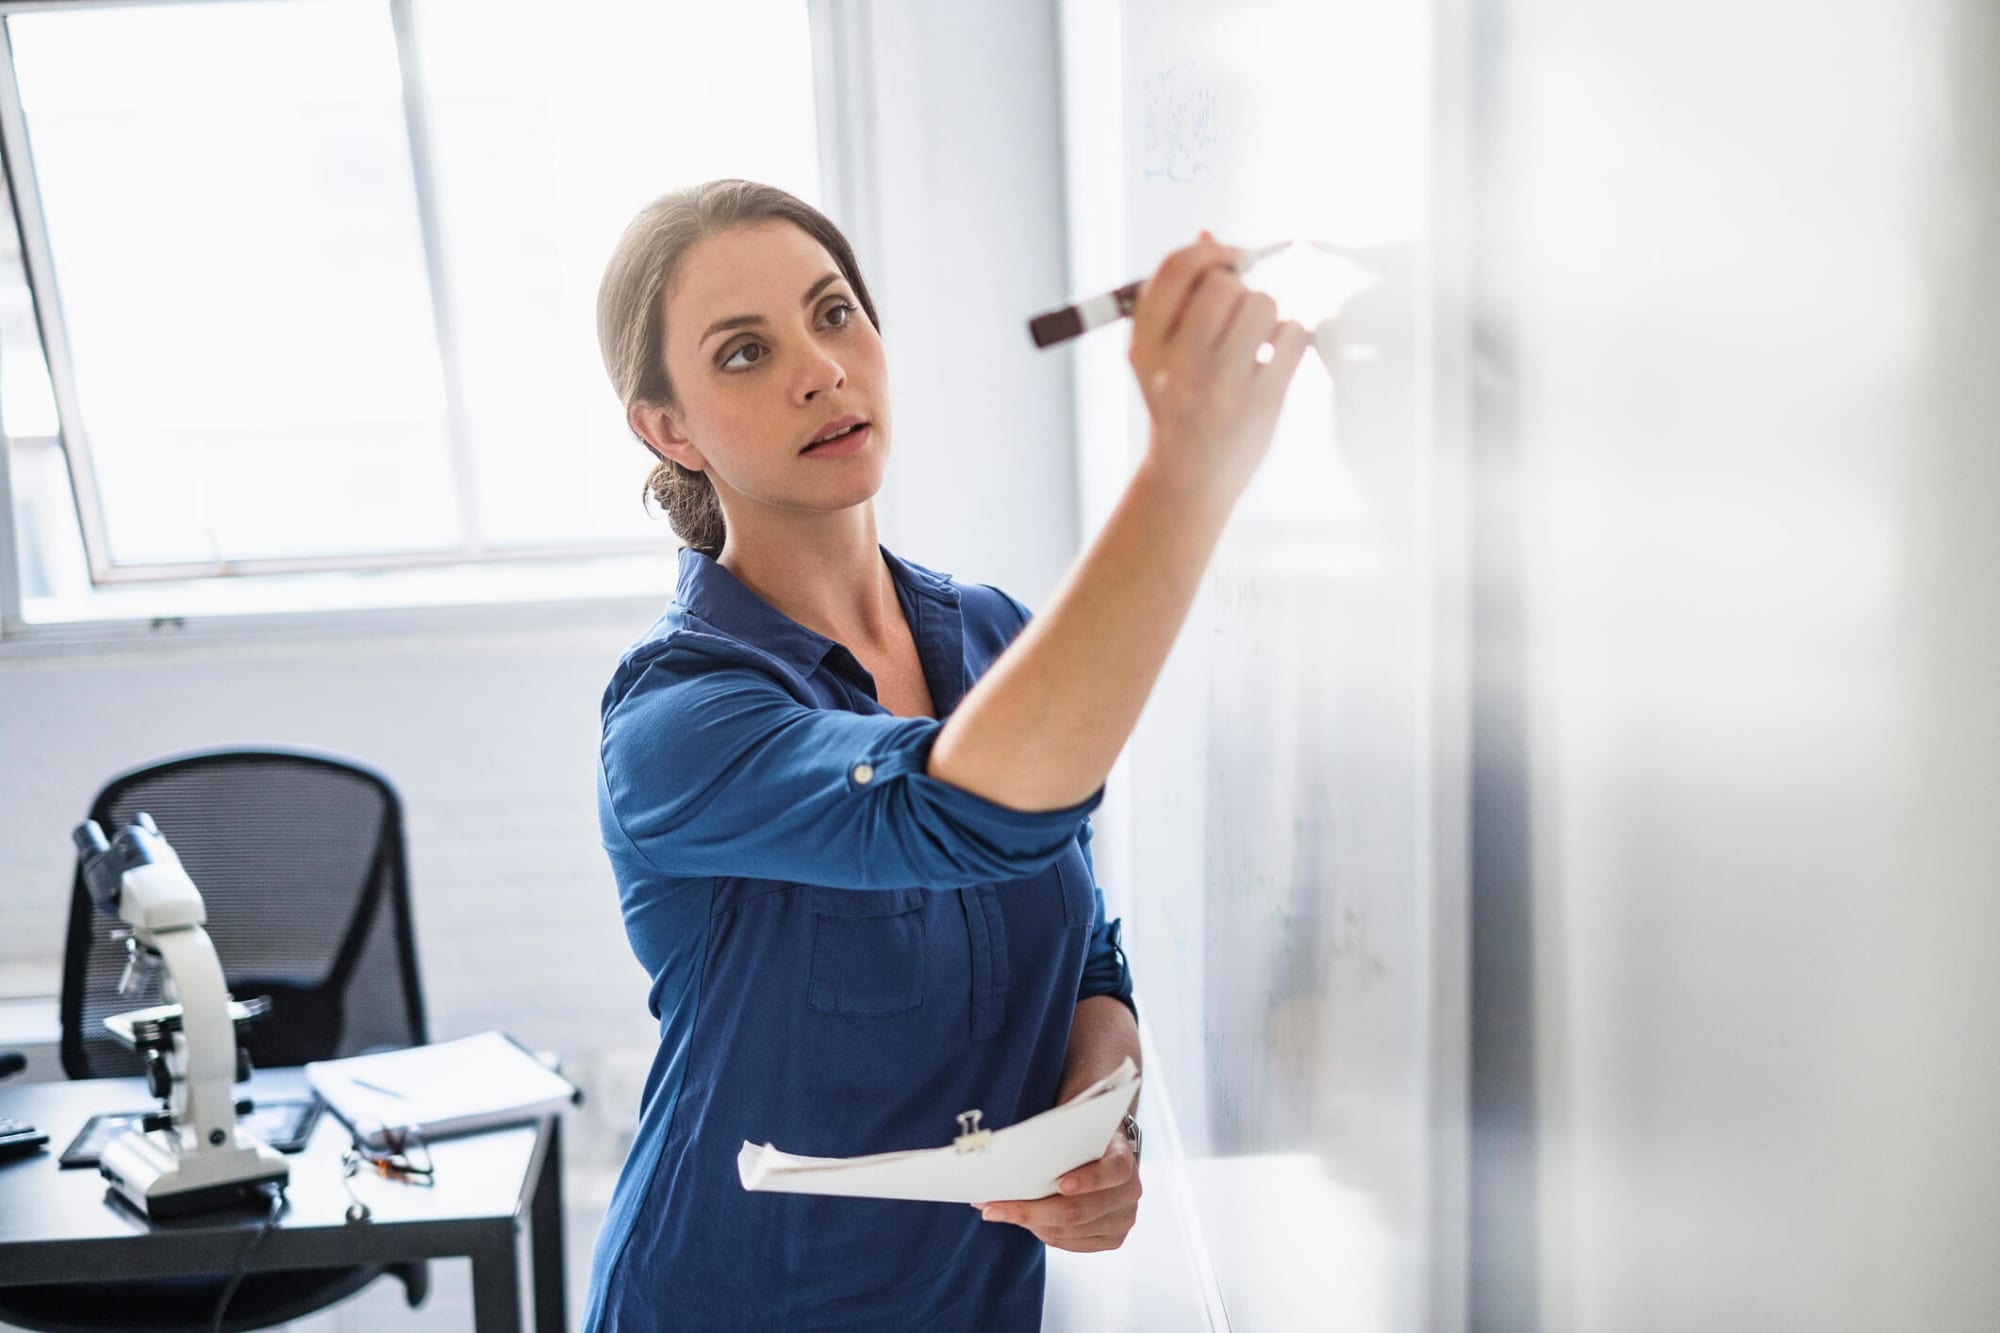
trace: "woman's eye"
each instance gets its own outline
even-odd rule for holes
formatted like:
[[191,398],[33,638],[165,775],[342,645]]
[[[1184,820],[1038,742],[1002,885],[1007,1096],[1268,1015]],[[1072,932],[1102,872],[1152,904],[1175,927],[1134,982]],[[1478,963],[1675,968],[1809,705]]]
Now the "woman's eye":
[[718,364],[725,369],[737,364],[748,366],[762,359],[763,351],[761,345],[754,342],[747,342],[738,347]]
[[822,318],[835,327],[845,327],[850,321],[855,308],[851,303],[841,302],[829,307]]

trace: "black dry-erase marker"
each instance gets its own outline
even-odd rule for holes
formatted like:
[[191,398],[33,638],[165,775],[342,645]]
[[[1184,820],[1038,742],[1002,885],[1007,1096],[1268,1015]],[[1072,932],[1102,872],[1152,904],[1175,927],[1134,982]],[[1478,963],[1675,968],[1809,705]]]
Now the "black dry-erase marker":
[[[1046,348],[1071,339],[1100,326],[1131,315],[1147,280],[1141,279],[1066,307],[1030,318],[1028,328],[1037,347]],[[1288,240],[1242,253],[1232,266],[1237,275],[1246,274],[1254,264],[1285,249],[1293,243]]]

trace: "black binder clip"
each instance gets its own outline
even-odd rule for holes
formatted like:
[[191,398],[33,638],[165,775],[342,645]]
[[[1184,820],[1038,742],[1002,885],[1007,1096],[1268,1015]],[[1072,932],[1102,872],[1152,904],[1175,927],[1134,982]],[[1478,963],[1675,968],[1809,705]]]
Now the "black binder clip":
[[979,1127],[982,1117],[982,1111],[975,1109],[958,1114],[957,1118],[962,1132],[955,1140],[955,1150],[961,1154],[985,1151],[990,1145],[994,1132]]

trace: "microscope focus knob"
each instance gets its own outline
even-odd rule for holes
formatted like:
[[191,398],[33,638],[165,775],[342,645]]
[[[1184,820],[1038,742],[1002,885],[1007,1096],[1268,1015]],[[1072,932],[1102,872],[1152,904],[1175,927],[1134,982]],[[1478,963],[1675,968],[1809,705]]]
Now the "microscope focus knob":
[[169,1098],[172,1092],[172,1077],[165,1058],[161,1052],[155,1049],[146,1051],[145,1075],[148,1087],[154,1096],[163,1100]]

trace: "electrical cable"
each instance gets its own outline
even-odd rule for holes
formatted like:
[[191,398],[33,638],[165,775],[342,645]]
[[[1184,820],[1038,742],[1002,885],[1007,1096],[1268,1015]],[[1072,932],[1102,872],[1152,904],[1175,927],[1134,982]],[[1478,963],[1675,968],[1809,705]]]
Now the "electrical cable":
[[285,1187],[281,1184],[266,1185],[270,1195],[270,1208],[260,1228],[245,1249],[230,1280],[221,1293],[211,1325],[211,1333],[223,1333],[226,1311],[237,1290],[248,1272],[251,1263],[267,1237],[273,1231],[286,1203]]

